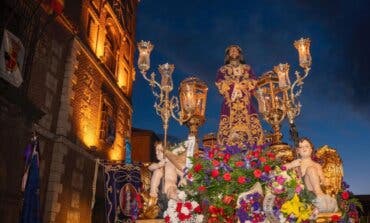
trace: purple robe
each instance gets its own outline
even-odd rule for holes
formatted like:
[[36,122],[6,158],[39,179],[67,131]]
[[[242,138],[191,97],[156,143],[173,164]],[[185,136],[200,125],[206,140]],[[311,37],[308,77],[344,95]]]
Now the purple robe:
[[23,202],[22,213],[20,223],[41,223],[40,210],[40,202],[39,191],[40,187],[39,170],[39,161],[38,144],[37,140],[28,145],[25,151],[26,167],[27,180],[26,181],[24,193],[24,198]]
[[220,93],[225,98],[222,104],[218,136],[218,144],[232,146],[232,145],[243,146],[243,144],[258,145],[263,144],[264,140],[262,128],[257,115],[256,111],[251,102],[253,91],[256,85],[256,81],[249,65],[241,64],[234,66],[228,63],[219,69],[216,81],[216,85]]

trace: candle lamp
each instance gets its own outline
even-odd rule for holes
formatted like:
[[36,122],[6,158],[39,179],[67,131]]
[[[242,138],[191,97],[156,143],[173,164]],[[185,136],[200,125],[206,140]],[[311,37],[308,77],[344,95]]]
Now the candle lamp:
[[310,40],[302,38],[294,42],[294,45],[298,52],[299,56],[299,64],[304,70],[304,74],[302,77],[299,72],[295,71],[296,78],[292,85],[289,78],[289,73],[290,65],[287,63],[281,63],[276,66],[274,66],[273,71],[269,71],[263,74],[258,81],[255,95],[258,101],[258,108],[264,119],[271,125],[273,130],[272,137],[272,145],[269,147],[280,156],[285,161],[289,161],[293,159],[293,153],[289,145],[282,142],[282,135],[280,131],[282,122],[286,117],[290,125],[290,134],[295,146],[298,146],[298,133],[294,121],[296,117],[300,114],[301,105],[298,99],[302,91],[303,85],[303,81],[308,75],[311,67],[312,59],[310,53]]

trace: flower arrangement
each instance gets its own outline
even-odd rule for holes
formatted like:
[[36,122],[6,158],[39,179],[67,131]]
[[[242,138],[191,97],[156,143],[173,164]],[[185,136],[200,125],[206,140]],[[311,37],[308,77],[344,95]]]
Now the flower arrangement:
[[262,206],[263,202],[263,198],[261,194],[257,192],[254,193],[246,195],[246,197],[239,200],[238,205],[238,209],[237,207],[236,213],[240,222],[244,222],[248,221],[252,223],[256,223],[264,221],[266,217]]
[[277,166],[271,173],[270,181],[267,184],[266,188],[269,192],[275,196],[273,207],[274,207],[273,216],[275,219],[279,219],[281,223],[286,221],[291,222],[300,222],[308,220],[314,218],[315,213],[315,209],[313,203],[315,196],[313,193],[305,189],[302,179],[298,176],[296,172],[293,170],[286,171],[284,166],[281,168]]
[[335,215],[332,216],[332,222],[338,222],[342,223],[347,222],[355,222],[355,223],[359,222],[359,216],[358,209],[362,210],[363,212],[363,208],[361,204],[358,200],[358,199],[354,197],[352,192],[349,190],[349,186],[346,182],[342,181],[342,187],[338,194],[337,195],[338,206],[340,210],[341,214],[341,216]]
[[238,195],[246,191],[258,181],[263,185],[270,181],[270,174],[273,166],[277,166],[277,162],[273,153],[265,150],[263,146],[257,146],[250,148],[247,147],[243,148],[231,147],[221,148],[217,147],[213,148],[204,148],[202,154],[196,154],[192,160],[194,165],[186,172],[187,184],[183,189],[191,198],[201,203],[204,207],[204,213],[209,222],[234,222],[235,218],[236,202]]
[[164,213],[164,219],[166,223],[174,222],[191,223],[199,223],[203,222],[203,220],[204,216],[200,213],[202,213],[202,210],[199,204],[195,201],[187,201],[186,199],[186,195],[183,191],[179,191],[178,196],[179,200],[176,201],[172,199],[169,200],[167,209]]
[[[300,176],[294,169],[286,170],[276,158],[274,154],[262,146],[249,147],[245,146],[244,148],[230,147],[225,147],[203,148],[203,152],[195,154],[192,160],[193,164],[191,168],[186,170],[184,175],[187,180],[187,184],[181,188],[191,199],[196,201],[200,204],[204,217],[208,223],[217,222],[248,222],[254,223],[267,221],[274,222],[310,222],[317,218],[318,210],[314,205],[315,197],[314,193],[307,190]],[[332,222],[349,222],[348,218],[358,222],[358,215],[357,208],[361,208],[360,204],[352,195],[348,190],[348,185],[344,184],[342,190],[339,194],[337,199],[342,215],[332,217]],[[260,184],[262,188],[262,193],[256,193],[250,190],[255,184]],[[244,194],[240,200],[240,194]]]

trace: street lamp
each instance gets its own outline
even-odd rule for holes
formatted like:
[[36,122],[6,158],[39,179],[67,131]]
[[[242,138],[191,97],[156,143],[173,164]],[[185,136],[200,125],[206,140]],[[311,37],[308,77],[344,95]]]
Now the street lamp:
[[283,64],[281,63],[274,67],[273,71],[269,71],[263,74],[259,80],[257,85],[256,96],[258,103],[259,110],[265,120],[272,125],[273,131],[272,140],[272,144],[270,148],[276,152],[280,156],[287,160],[293,159],[293,155],[289,146],[281,141],[282,137],[280,130],[281,123],[286,116],[290,125],[290,133],[296,147],[298,144],[298,133],[294,121],[296,117],[300,114],[301,105],[298,99],[302,91],[303,85],[303,80],[308,76],[312,61],[310,53],[310,40],[301,38],[301,39],[294,42],[294,46],[298,50],[299,58],[299,63],[305,72],[302,77],[298,71],[295,71],[296,78],[292,85],[289,78],[289,71],[290,67],[288,63]]

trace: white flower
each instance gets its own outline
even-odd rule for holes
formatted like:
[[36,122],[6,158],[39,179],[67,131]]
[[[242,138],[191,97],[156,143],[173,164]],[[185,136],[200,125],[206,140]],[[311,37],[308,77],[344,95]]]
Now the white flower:
[[175,208],[177,205],[177,201],[173,199],[170,199],[168,202],[168,207],[174,209],[175,209]]
[[281,214],[280,212],[279,217],[280,222],[285,222],[286,220],[286,219],[282,213]]
[[204,218],[204,216],[202,215],[197,215],[196,218],[196,222],[198,223],[202,223]]
[[184,206],[183,205],[181,209],[181,213],[184,213],[182,214],[188,215],[190,213],[188,208]]
[[191,201],[192,208],[194,209],[198,206],[200,205],[195,201]]
[[290,181],[292,179],[290,175],[289,175],[287,171],[282,171],[281,176],[283,176],[286,180],[286,182]]
[[184,191],[179,191],[178,194],[178,198],[183,201],[185,201],[186,197],[187,197]]

